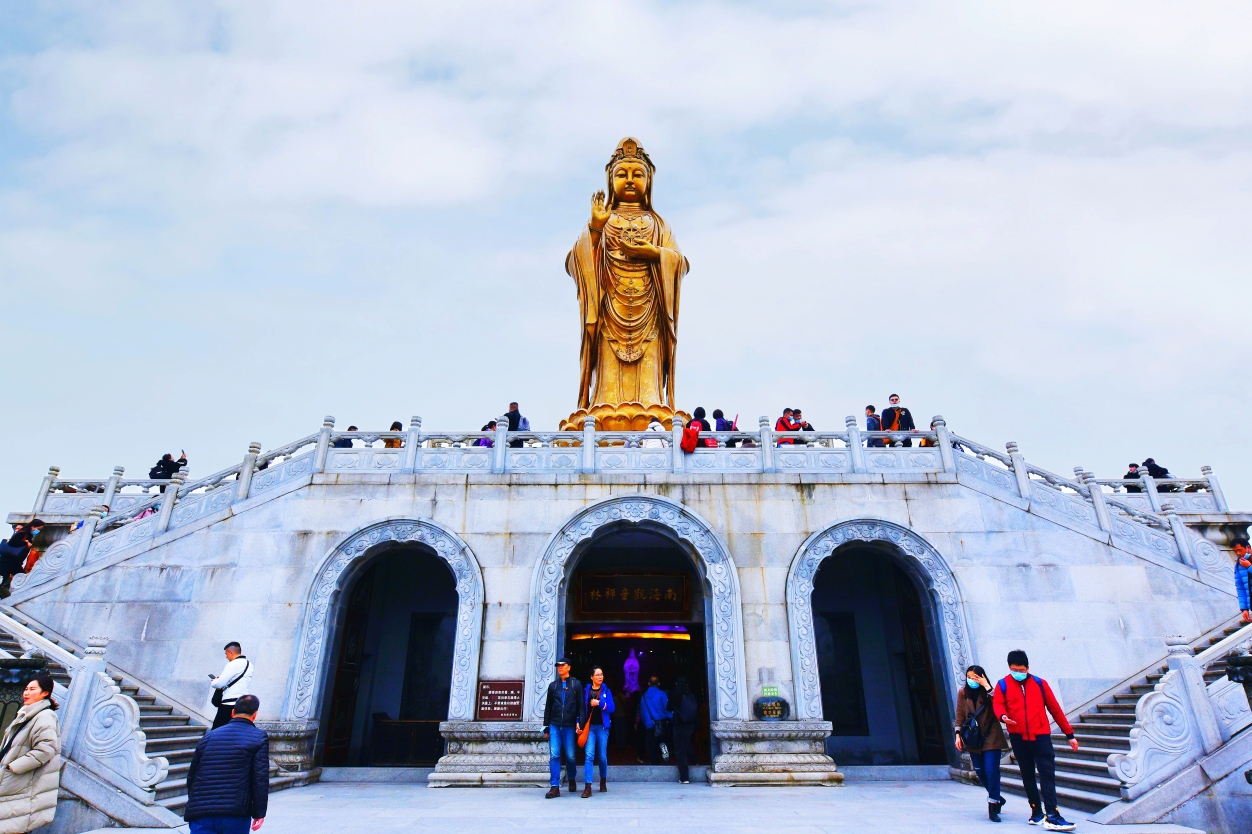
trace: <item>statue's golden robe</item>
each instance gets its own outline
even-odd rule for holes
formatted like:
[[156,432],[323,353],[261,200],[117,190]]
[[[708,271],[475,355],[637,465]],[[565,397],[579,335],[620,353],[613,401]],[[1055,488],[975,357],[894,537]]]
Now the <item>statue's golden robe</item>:
[[[591,231],[585,228],[566,261],[566,271],[575,279],[583,328],[580,353],[579,405],[581,409],[636,403],[646,408],[653,406],[674,407],[674,371],[681,282],[689,267],[665,221],[653,211],[622,206],[614,211],[595,245]],[[622,241],[650,242],[662,251],[659,261],[651,262],[629,258],[621,248]]]

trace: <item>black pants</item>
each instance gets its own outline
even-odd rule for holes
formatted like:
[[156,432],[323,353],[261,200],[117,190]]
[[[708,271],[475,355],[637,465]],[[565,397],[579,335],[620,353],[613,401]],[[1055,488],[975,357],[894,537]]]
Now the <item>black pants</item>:
[[1057,800],[1055,784],[1055,755],[1050,736],[1041,736],[1032,741],[1027,741],[1019,734],[1010,734],[1010,741],[1013,753],[1020,768],[1022,779],[1029,803],[1033,806],[1040,805],[1040,788],[1036,783],[1036,770],[1041,784],[1043,805],[1047,813],[1057,812]]
[[691,741],[695,728],[694,724],[687,724],[675,721],[673,725],[673,744],[671,752],[675,760],[680,781],[689,781],[689,757],[691,750]]
[[663,739],[657,737],[654,728],[645,728],[647,756],[650,765],[660,765],[662,760],[661,758],[660,745]]
[[221,706],[217,707],[217,712],[211,729],[216,729],[227,724],[231,721],[234,707],[234,703],[228,704],[223,703]]

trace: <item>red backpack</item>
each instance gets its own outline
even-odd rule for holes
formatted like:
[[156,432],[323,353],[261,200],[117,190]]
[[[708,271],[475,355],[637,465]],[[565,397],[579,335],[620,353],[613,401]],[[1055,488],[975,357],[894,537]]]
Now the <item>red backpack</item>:
[[697,446],[700,432],[700,427],[697,425],[691,425],[684,428],[680,447],[685,453],[693,453]]

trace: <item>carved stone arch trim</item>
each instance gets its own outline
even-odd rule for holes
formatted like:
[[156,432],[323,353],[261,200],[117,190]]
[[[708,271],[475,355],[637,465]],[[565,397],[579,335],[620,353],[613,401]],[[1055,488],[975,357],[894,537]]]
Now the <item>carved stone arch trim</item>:
[[803,544],[792,561],[787,580],[787,608],[797,719],[822,719],[822,700],[813,624],[812,595],[815,576],[822,561],[837,549],[851,542],[881,542],[893,546],[902,557],[912,561],[916,568],[915,574],[924,582],[928,596],[936,607],[937,621],[946,650],[947,664],[946,676],[950,676],[957,687],[964,685],[964,671],[972,657],[961,595],[955,578],[939,551],[913,530],[888,521],[873,519],[859,519],[840,523],[812,535]]
[[450,530],[430,520],[401,518],[379,521],[351,534],[332,549],[319,566],[309,594],[299,638],[294,675],[290,684],[284,716],[287,721],[313,721],[319,715],[326,676],[327,653],[333,630],[335,606],[354,565],[373,547],[387,542],[424,544],[446,562],[455,577],[458,605],[448,715],[448,720],[473,720],[483,617],[484,586],[480,568],[469,546]]
[[532,721],[542,721],[546,689],[555,676],[554,663],[561,649],[558,644],[561,633],[561,594],[565,591],[569,560],[581,544],[593,538],[605,526],[623,523],[663,528],[689,546],[699,559],[698,568],[710,594],[706,611],[710,613],[715,681],[714,718],[742,720],[749,719],[743,644],[742,607],[736,568],[725,545],[699,515],[677,502],[654,495],[640,494],[611,498],[585,508],[569,519],[549,542],[534,571],[530,601],[526,678],[525,715]]

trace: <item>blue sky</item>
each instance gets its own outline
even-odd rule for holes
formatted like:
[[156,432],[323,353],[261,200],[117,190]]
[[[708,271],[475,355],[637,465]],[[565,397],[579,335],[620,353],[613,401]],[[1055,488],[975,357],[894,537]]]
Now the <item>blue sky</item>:
[[71,476],[104,476],[118,463],[139,478],[162,452],[186,449],[198,475],[236,463],[253,439],[274,447],[314,431],[325,413],[370,429],[420,413],[429,428],[474,429],[518,399],[536,427],[551,428],[575,407],[577,328],[573,285],[562,269],[617,140],[637,135],[658,166],[654,199],[693,265],[683,290],[677,387],[681,407],[721,407],[747,424],[795,404],[821,429],[899,392],[920,419],[942,413],[956,432],[997,448],[1015,439],[1031,462],[1065,475],[1078,463],[1111,478],[1150,454],[1182,476],[1213,464],[1233,504],[1252,508],[1252,456],[1247,442],[1252,163],[1252,12],[1246,4],[1060,3],[1029,7],[971,3],[635,3],[417,4],[413,2],[78,3],[0,7],[0,278],[7,303],[0,340],[5,369],[1,497],[7,510],[27,508],[49,463]]

